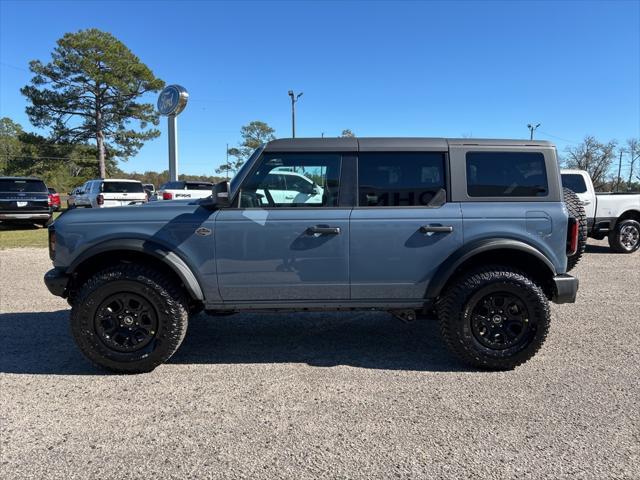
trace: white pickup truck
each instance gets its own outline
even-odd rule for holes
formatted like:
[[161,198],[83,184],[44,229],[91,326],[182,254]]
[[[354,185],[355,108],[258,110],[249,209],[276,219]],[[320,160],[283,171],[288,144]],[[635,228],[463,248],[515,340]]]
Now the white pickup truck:
[[578,170],[562,170],[561,173],[563,186],[574,191],[580,199],[584,207],[587,218],[588,235],[593,238],[601,240],[608,236],[609,245],[613,251],[621,253],[632,253],[640,248],[640,193],[596,193],[589,175],[586,171]]

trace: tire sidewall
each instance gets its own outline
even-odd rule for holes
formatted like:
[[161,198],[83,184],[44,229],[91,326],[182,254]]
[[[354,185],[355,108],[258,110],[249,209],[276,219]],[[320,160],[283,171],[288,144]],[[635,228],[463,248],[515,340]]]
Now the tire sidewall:
[[[512,279],[508,282],[497,280],[484,285],[468,294],[463,302],[463,307],[458,318],[458,326],[460,334],[464,340],[466,345],[472,345],[474,351],[484,357],[488,357],[493,359],[516,358],[532,346],[538,333],[538,328],[544,317],[541,313],[536,295],[516,284]],[[492,349],[481,344],[474,334],[472,327],[472,312],[478,301],[490,293],[506,292],[514,295],[522,301],[527,308],[529,316],[529,330],[525,342],[503,349]]]
[[619,222],[616,226],[614,231],[615,237],[616,246],[619,251],[623,253],[632,253],[636,251],[640,248],[640,241],[638,241],[632,249],[628,249],[622,244],[621,239],[621,232],[624,227],[630,225],[634,226],[640,233],[640,223],[632,219],[627,219]]
[[[492,270],[485,269],[468,275],[451,293],[449,300],[445,300],[439,313],[441,321],[443,334],[448,337],[447,345],[467,363],[480,368],[499,370],[509,370],[527,361],[538,351],[548,334],[550,322],[550,311],[548,301],[540,287],[521,274],[512,271]],[[531,332],[528,336],[528,342],[501,350],[491,349],[481,344],[472,331],[471,318],[476,299],[497,291],[504,291],[518,296],[528,309]]]
[[[97,281],[93,283],[88,292],[81,292],[71,314],[71,327],[72,333],[78,345],[85,355],[95,363],[114,370],[149,371],[165,361],[173,352],[172,343],[175,339],[177,323],[175,318],[180,315],[179,308],[163,288],[149,279],[141,276],[134,280],[129,278],[120,278],[116,274],[100,275]],[[145,298],[153,306],[158,322],[157,331],[154,338],[152,348],[128,353],[115,351],[107,347],[98,336],[95,330],[95,317],[100,306],[104,300],[110,296],[121,292],[134,293]]]

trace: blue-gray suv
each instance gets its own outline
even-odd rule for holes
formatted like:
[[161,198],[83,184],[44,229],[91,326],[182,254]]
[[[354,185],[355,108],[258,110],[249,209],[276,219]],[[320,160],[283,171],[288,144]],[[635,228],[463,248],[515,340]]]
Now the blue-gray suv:
[[575,302],[579,281],[566,273],[577,262],[584,246],[580,205],[570,191],[563,193],[555,146],[543,141],[404,138],[277,139],[257,149],[232,180],[214,185],[211,197],[196,200],[168,201],[91,211],[67,211],[49,229],[50,254],[55,267],[46,274],[45,282],[52,293],[67,298],[71,306],[71,331],[81,351],[94,363],[119,372],[148,372],[170,358],[182,343],[190,316],[202,310],[214,315],[257,310],[287,311],[376,309],[413,321],[420,312],[436,310],[445,344],[463,361],[478,368],[509,370],[531,358],[542,345],[549,330],[550,302]]

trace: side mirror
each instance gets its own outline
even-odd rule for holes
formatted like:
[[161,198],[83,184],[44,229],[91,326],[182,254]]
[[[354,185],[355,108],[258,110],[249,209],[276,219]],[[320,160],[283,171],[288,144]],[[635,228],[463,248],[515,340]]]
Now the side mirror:
[[212,191],[212,195],[207,200],[205,204],[211,208],[223,208],[229,206],[229,181],[222,181],[213,186]]

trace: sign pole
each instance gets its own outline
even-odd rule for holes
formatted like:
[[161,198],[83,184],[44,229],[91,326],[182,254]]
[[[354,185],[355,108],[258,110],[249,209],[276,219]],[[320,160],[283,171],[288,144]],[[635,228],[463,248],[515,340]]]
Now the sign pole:
[[179,85],[170,85],[163,89],[158,98],[157,104],[158,112],[162,115],[167,116],[168,134],[169,174],[169,181],[178,181],[178,145],[177,116],[185,109],[189,95],[185,88]]
[[177,115],[170,115],[167,117],[168,125],[169,149],[169,181],[178,181],[178,145],[177,122]]

